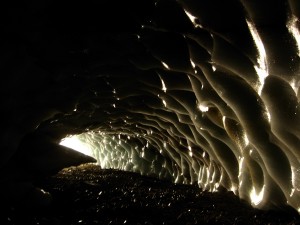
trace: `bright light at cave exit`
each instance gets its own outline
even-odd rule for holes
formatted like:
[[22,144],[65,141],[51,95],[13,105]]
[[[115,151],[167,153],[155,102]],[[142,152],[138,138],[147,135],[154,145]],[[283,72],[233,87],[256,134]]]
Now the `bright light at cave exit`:
[[83,142],[75,135],[73,136],[69,136],[61,140],[60,145],[62,145],[75,150],[89,156],[94,157],[93,154],[93,152],[89,145]]

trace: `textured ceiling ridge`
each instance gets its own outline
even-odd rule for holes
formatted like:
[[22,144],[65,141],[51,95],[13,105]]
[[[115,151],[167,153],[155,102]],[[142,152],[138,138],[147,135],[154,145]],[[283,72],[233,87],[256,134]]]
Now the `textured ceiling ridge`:
[[[288,204],[299,210],[300,194],[299,172],[300,168],[299,69],[299,4],[295,1],[177,1],[148,1],[117,2],[122,10],[109,1],[95,2],[82,6],[74,4],[68,7],[68,19],[62,19],[67,7],[56,8],[55,0],[36,6],[29,4],[25,12],[30,12],[32,16],[25,17],[23,10],[19,15],[25,26],[46,27],[46,31],[32,32],[17,31],[13,39],[7,39],[7,46],[3,52],[8,60],[2,65],[11,72],[1,86],[3,93],[3,112],[8,120],[4,122],[1,140],[3,151],[1,165],[9,165],[15,156],[33,152],[29,147],[40,138],[46,140],[41,145],[60,142],[65,136],[78,134],[77,138],[89,144],[101,167],[127,170],[171,180],[178,183],[197,184],[204,190],[217,191],[220,187],[224,187],[259,208],[266,208]],[[79,18],[77,13],[85,11],[90,12]],[[21,144],[28,139],[30,144]],[[78,32],[68,32],[77,28]],[[21,25],[14,20],[12,24]]]

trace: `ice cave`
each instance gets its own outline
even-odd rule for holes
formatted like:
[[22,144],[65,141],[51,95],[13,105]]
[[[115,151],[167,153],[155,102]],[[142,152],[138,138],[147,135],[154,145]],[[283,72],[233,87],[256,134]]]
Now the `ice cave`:
[[[170,0],[88,1],[63,4],[55,0],[43,1],[30,1],[18,6],[11,3],[6,12],[6,28],[1,50],[1,114],[2,122],[0,140],[1,188],[5,190],[5,195],[14,198],[25,193],[26,186],[21,182],[56,172],[63,168],[87,162],[96,162],[102,167],[134,172],[180,184],[197,184],[201,190],[217,192],[221,189],[227,189],[256,208],[267,209],[288,205],[300,212],[300,38],[300,2],[296,0]],[[69,149],[84,149],[84,156]]]

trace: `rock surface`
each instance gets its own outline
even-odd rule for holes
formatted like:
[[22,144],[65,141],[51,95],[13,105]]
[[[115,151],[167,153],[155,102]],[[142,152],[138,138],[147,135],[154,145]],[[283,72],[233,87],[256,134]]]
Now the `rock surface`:
[[43,225],[76,224],[80,225],[103,224],[218,224],[299,224],[300,218],[297,213],[290,208],[284,211],[263,211],[254,209],[231,192],[224,191],[215,193],[203,192],[196,186],[177,184],[139,175],[135,173],[107,169],[103,170],[98,166],[91,164],[85,164],[80,166],[67,168],[61,171],[57,175],[37,181],[36,185],[52,194],[53,201],[51,205],[43,208],[25,208],[21,206],[5,205],[6,209],[1,212],[1,224],[39,224]]

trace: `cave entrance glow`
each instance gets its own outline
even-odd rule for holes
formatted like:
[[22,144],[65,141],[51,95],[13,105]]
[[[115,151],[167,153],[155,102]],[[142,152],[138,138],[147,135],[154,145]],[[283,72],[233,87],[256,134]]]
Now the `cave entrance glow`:
[[95,158],[93,151],[90,145],[85,142],[81,140],[80,139],[78,135],[71,135],[73,136],[68,136],[61,140],[60,145],[62,145],[66,147],[70,148],[76,151],[80,152],[84,154]]

